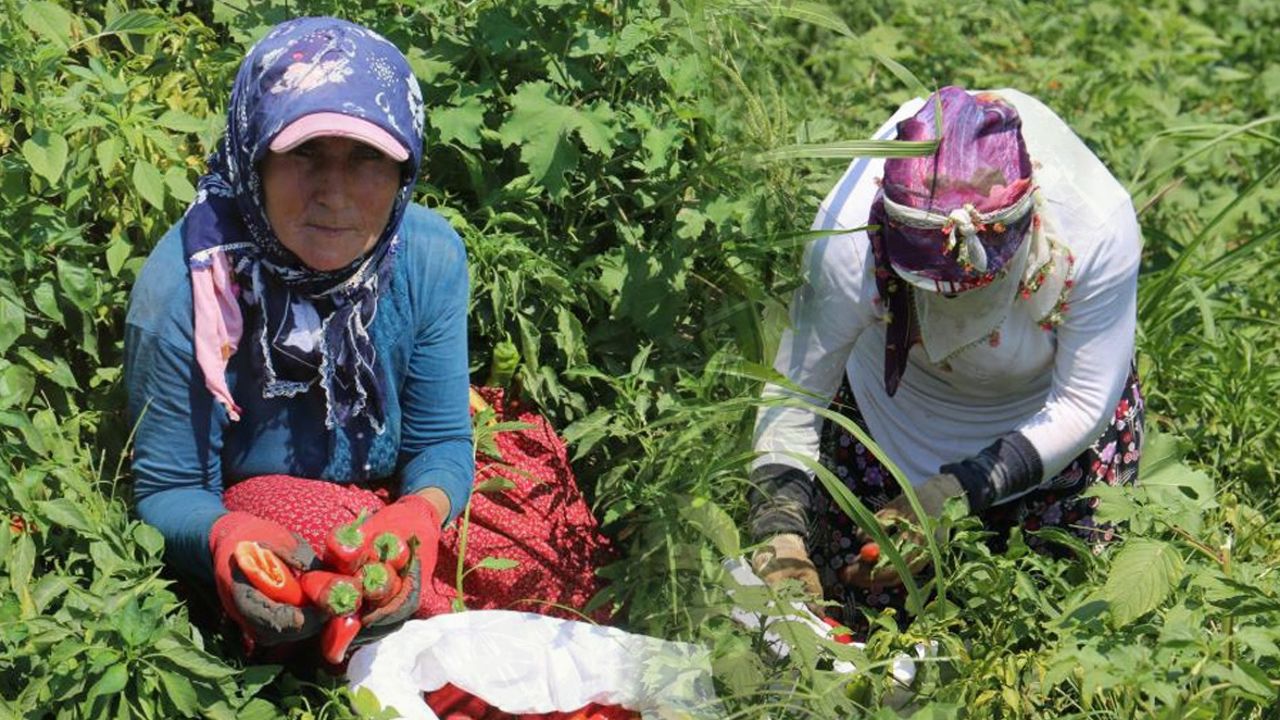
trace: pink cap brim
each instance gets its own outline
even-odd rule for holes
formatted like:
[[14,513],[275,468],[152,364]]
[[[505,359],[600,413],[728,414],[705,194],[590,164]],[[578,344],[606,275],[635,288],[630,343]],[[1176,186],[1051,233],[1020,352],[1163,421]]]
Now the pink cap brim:
[[284,128],[271,142],[269,150],[280,153],[287,152],[312,139],[320,137],[345,137],[365,143],[377,149],[395,161],[402,162],[410,157],[406,147],[391,134],[369,121],[340,113],[318,112],[301,117]]

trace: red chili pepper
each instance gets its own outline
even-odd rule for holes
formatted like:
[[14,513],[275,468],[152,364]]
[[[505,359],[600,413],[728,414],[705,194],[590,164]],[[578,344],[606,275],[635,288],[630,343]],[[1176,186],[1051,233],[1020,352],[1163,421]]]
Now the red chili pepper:
[[379,533],[373,540],[372,547],[374,556],[379,560],[389,565],[393,571],[400,572],[408,562],[410,550],[404,540],[397,534],[390,531]]
[[252,586],[272,601],[298,606],[302,604],[304,598],[302,588],[290,569],[275,553],[250,540],[242,540],[235,545],[233,555],[237,564]]
[[359,573],[364,598],[374,607],[380,606],[388,599],[396,594],[400,588],[401,580],[388,564],[381,562],[372,562],[363,565]]
[[[850,644],[854,641],[852,635],[847,633],[840,633],[832,636],[832,640],[841,644]],[[830,617],[824,616],[820,619],[828,626],[834,628],[841,627],[843,624]]]
[[595,704],[591,704],[570,713],[559,714],[566,720],[634,720],[641,717],[640,713],[617,706]]
[[324,659],[331,664],[337,665],[342,663],[352,642],[361,629],[361,621],[353,614],[348,614],[330,619],[323,630],[321,638],[321,649]]
[[338,526],[331,531],[326,538],[325,557],[326,563],[338,572],[349,575],[353,575],[365,559],[365,541],[363,531],[359,528],[366,518],[363,513],[354,522]]
[[873,542],[867,542],[859,549],[859,559],[864,563],[870,565],[874,565],[878,560],[880,556],[880,549],[877,543]]
[[492,713],[497,717],[495,709],[481,699],[447,682],[437,690],[426,693],[424,699],[432,711],[443,720],[482,720]]
[[[412,535],[409,542],[411,551],[410,562],[403,576],[397,576],[399,583],[394,592],[377,607],[366,614],[362,620],[368,625],[375,625],[382,621],[389,615],[400,609],[412,593],[416,592],[424,580],[418,572],[420,563],[416,555],[417,537]],[[429,583],[429,578],[424,581]]]
[[361,594],[358,588],[356,579],[351,576],[322,570],[304,572],[300,579],[301,588],[306,597],[315,605],[336,617],[355,613],[361,606]]

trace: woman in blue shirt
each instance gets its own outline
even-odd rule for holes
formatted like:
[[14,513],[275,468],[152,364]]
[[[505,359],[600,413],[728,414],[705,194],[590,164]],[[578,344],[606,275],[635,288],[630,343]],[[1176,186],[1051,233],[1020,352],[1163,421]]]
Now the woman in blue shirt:
[[372,509],[366,527],[418,538],[417,558],[397,597],[362,618],[366,628],[392,629],[417,611],[435,561],[440,528],[467,505],[475,470],[469,413],[466,320],[468,285],[465,252],[460,239],[440,216],[410,202],[422,157],[423,103],[417,82],[400,50],[366,28],[330,18],[303,18],[278,25],[248,53],[234,82],[225,137],[211,158],[191,208],[157,245],[133,290],[127,320],[125,368],[131,419],[136,425],[133,465],[138,513],[166,536],[169,564],[194,580],[214,583],[225,611],[240,625],[248,644],[277,645],[315,635],[323,622],[317,610],[274,603],[252,588],[230,560],[237,542],[255,540],[299,570],[316,566],[314,547],[330,527]]

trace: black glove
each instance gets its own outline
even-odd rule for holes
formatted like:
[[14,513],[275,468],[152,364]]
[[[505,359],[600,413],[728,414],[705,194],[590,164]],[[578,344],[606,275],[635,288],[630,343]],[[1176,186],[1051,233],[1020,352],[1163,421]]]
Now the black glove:
[[976,455],[956,463],[944,465],[939,469],[941,473],[954,475],[965,491],[971,512],[978,513],[1002,499],[1035,487],[1041,482],[1043,474],[1043,464],[1038,452],[1021,432],[1013,432],[1005,435]]

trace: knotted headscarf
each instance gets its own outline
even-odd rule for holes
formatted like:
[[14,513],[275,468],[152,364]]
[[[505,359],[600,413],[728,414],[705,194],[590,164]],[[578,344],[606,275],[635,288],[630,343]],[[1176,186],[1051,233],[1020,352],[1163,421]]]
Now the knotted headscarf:
[[[886,159],[882,184],[873,202],[868,223],[880,228],[869,232],[876,268],[877,289],[887,313],[884,383],[888,394],[894,394],[905,370],[910,346],[922,339],[931,360],[939,363],[975,341],[987,338],[1002,323],[1014,299],[1028,292],[1029,270],[1045,275],[1052,267],[1054,244],[1044,232],[1041,204],[1032,182],[1032,166],[1021,132],[1021,121],[1014,107],[993,94],[971,95],[959,87],[946,87],[927,99],[920,111],[897,126],[897,140],[935,140],[935,116],[940,105],[943,136],[933,156]],[[1058,263],[1057,274],[1065,278],[1065,263]],[[921,321],[934,326],[922,333]],[[1062,287],[1060,282],[1048,289],[1055,293]]]
[[[315,17],[282,22],[252,48],[239,68],[231,94],[226,132],[198,183],[196,200],[188,208],[181,233],[193,283],[195,355],[209,390],[234,422],[241,412],[226,383],[226,363],[239,347],[245,323],[240,306],[245,305],[263,398],[295,396],[318,384],[324,395],[326,429],[345,435],[355,463],[361,463],[372,437],[385,429],[384,380],[375,368],[375,350],[369,334],[380,290],[388,284],[398,244],[397,232],[411,197],[421,159],[424,118],[421,90],[401,51],[377,33],[337,18]],[[316,113],[338,113],[372,122],[404,146],[408,153],[388,223],[370,251],[343,268],[327,272],[309,268],[279,242],[268,221],[259,168],[273,138],[297,119]]]

